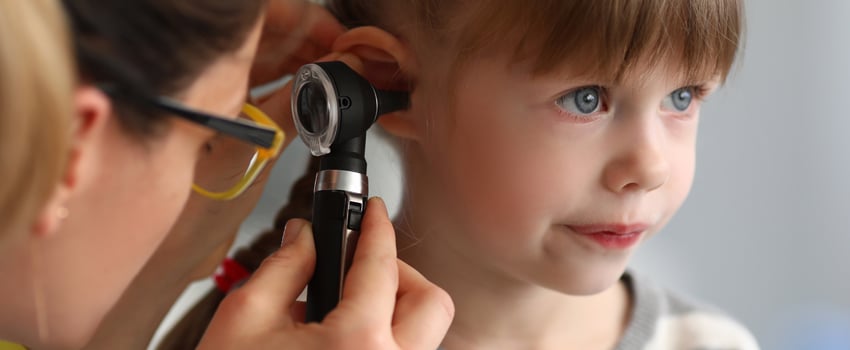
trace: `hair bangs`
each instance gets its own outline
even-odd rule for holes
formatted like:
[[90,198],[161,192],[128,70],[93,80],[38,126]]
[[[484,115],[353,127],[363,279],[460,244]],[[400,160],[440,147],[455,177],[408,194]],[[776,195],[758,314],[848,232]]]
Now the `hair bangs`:
[[742,5],[737,0],[640,0],[582,1],[540,0],[520,2],[507,0],[494,0],[481,5],[472,11],[467,25],[462,28],[458,42],[460,57],[485,54],[494,50],[513,49],[514,61],[531,63],[534,74],[545,74],[564,69],[572,73],[612,82],[634,74],[641,75],[641,70],[662,64],[673,65],[687,81],[698,81],[719,77],[725,79],[732,67],[739,47],[743,23]]

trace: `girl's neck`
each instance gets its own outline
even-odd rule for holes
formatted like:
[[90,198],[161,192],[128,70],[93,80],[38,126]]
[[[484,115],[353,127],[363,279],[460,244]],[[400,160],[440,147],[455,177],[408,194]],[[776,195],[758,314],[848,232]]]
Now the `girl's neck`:
[[607,290],[592,296],[571,296],[541,287],[495,268],[465,252],[455,249],[442,238],[463,233],[446,219],[449,215],[439,212],[438,206],[420,205],[407,205],[402,208],[400,219],[396,221],[400,257],[450,294],[456,307],[455,318],[443,344],[444,349],[544,349],[553,348],[609,349],[614,347],[627,324],[630,307],[629,292],[623,283],[616,284]]

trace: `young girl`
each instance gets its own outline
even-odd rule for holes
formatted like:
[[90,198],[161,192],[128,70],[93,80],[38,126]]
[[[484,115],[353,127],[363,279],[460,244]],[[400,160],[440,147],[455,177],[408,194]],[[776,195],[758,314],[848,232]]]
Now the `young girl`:
[[353,26],[373,25],[339,39],[335,49],[359,52],[365,59],[383,67],[397,65],[398,74],[386,84],[409,83],[413,108],[385,119],[384,127],[401,138],[407,189],[396,226],[407,234],[407,242],[400,242],[400,257],[450,293],[458,311],[442,347],[449,349],[577,348],[751,349],[758,347],[749,332],[723,315],[697,307],[659,289],[625,269],[632,253],[666,224],[685,199],[693,179],[697,127],[701,102],[724,80],[735,59],[743,22],[742,3],[736,0],[628,1],[566,1],[562,0],[458,2],[431,0],[388,1],[334,0],[330,6],[343,23]]
[[356,68],[380,88],[409,88],[413,104],[409,110],[382,117],[380,123],[400,140],[406,187],[397,224],[400,257],[451,294],[457,314],[441,348],[449,349],[756,349],[756,341],[741,325],[721,314],[688,302],[654,286],[625,268],[634,250],[663,227],[685,200],[693,179],[698,118],[702,102],[728,75],[739,47],[743,18],[742,2],[737,0],[624,1],[504,0],[461,2],[434,0],[332,0],[329,6],[345,25],[356,28],[338,38],[334,50],[356,54],[364,61]]

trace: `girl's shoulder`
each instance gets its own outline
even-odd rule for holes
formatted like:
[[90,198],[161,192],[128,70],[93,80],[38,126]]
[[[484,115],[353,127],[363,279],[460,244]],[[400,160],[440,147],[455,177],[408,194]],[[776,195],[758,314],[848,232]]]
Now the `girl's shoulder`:
[[759,348],[755,338],[742,324],[718,309],[676,294],[659,287],[630,270],[623,278],[633,297],[633,307],[629,325],[617,349],[622,350],[642,349],[652,350],[754,350]]

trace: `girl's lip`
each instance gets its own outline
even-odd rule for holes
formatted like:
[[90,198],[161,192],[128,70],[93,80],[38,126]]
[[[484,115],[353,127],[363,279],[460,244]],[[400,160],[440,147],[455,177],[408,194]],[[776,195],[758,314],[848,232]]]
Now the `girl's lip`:
[[577,233],[586,235],[593,234],[627,235],[641,233],[647,230],[651,226],[644,223],[634,223],[630,224],[620,223],[612,223],[610,224],[573,225],[568,225],[566,226]]
[[628,224],[616,223],[614,224],[574,225],[568,225],[566,226],[583,238],[588,238],[606,249],[623,250],[630,248],[636,244],[640,239],[642,235],[651,225],[641,223],[633,224]]

